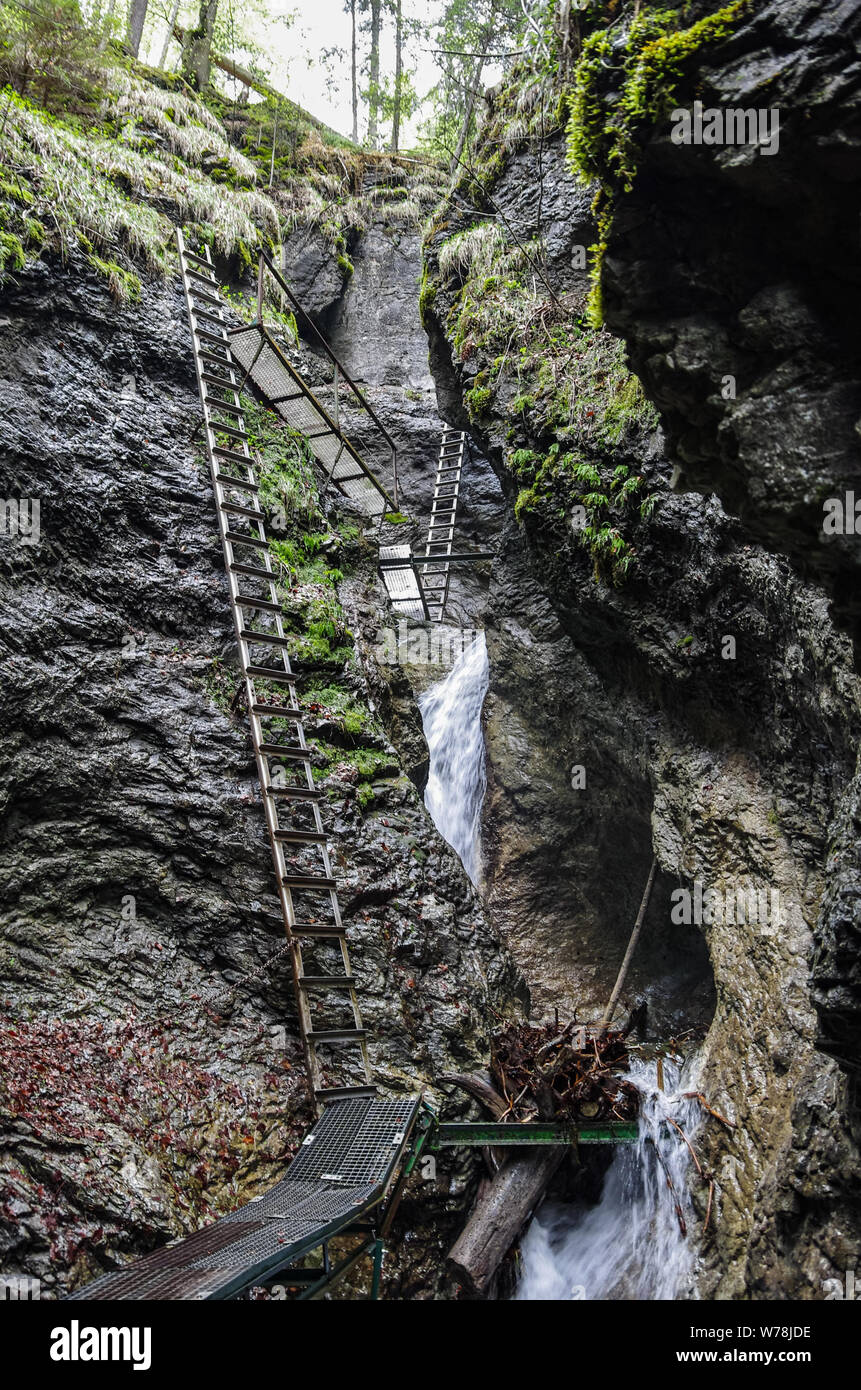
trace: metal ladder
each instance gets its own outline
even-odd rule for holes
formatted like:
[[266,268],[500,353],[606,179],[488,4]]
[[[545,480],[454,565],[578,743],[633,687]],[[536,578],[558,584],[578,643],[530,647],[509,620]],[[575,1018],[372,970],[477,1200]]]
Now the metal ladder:
[[[441,439],[433,498],[423,565],[421,571],[421,581],[430,621],[439,621],[443,619],[449,591],[450,567],[446,557],[452,554],[455,518],[457,509],[466,441],[466,433],[445,427]],[[434,565],[427,564],[430,560],[437,561]]]
[[[277,882],[281,914],[262,914],[283,924],[288,943],[309,1082],[317,1105],[374,1094],[367,1046],[320,808],[321,792],[315,789],[296,688],[264,526],[265,521],[240,397],[244,374],[231,353],[227,321],[208,247],[204,258],[188,251],[181,230],[176,232],[204,422],[206,443],[255,756]],[[360,1073],[364,1084],[325,1085],[320,1049],[354,1049],[353,1075]],[[303,943],[338,942],[340,970],[307,974],[303,957]],[[314,1011],[325,1005],[344,1018],[315,1027]]]

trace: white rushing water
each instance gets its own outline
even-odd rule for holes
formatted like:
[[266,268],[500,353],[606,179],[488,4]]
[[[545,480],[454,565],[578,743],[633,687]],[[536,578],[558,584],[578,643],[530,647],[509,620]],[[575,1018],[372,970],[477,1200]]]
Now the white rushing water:
[[[696,1101],[682,1099],[680,1092],[690,1088],[665,1064],[665,1085],[678,1087],[675,1093],[657,1091],[654,1064],[637,1063],[628,1076],[643,1092],[637,1144],[619,1146],[605,1178],[599,1203],[589,1208],[545,1202],[533,1220],[521,1244],[522,1274],[514,1298],[518,1300],[663,1300],[691,1298],[697,1223],[688,1192],[690,1153],[679,1133],[664,1121],[670,1116],[691,1139],[701,1119]],[[683,1236],[676,1208],[677,1200],[689,1234]]]
[[485,635],[480,631],[473,643],[460,656],[446,677],[423,694],[418,701],[430,754],[430,773],[425,795],[425,803],[439,831],[459,855],[472,882],[477,883],[480,873],[480,816],[485,787],[484,741],[481,725],[481,712],[488,684],[489,674]]

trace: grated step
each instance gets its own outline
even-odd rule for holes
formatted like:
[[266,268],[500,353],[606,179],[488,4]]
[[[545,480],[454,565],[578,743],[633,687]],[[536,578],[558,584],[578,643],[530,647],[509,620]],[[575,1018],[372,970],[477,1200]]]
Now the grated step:
[[261,743],[258,747],[258,751],[266,757],[279,757],[294,761],[310,761],[311,750],[299,747],[292,747],[269,743]]
[[265,644],[289,648],[291,639],[272,633],[259,632],[242,628],[239,634],[240,639],[251,644]]
[[305,989],[317,989],[336,988],[344,986],[355,989],[357,984],[353,975],[303,975],[299,977],[298,984]]
[[301,721],[306,712],[298,706],[274,705],[256,702],[251,705],[252,712],[262,717],[279,717]]
[[278,829],[273,832],[273,837],[277,842],[288,843],[327,845],[327,836],[321,832],[302,830],[290,830]]
[[245,675],[254,678],[269,679],[275,682],[294,684],[296,680],[295,674],[282,667],[278,668],[271,668],[260,665],[248,665],[245,669]]
[[276,799],[300,801],[321,801],[323,797],[323,792],[315,788],[295,787],[278,788],[274,787],[266,787],[265,794]]
[[315,875],[289,874],[281,876],[281,881],[286,887],[311,890],[330,891],[336,889],[337,885],[335,878]]
[[340,1042],[361,1041],[367,1037],[367,1029],[345,1028],[343,1029],[331,1029],[307,1032],[305,1036],[308,1041],[317,1044],[325,1042]]
[[241,608],[251,609],[273,613],[281,613],[281,606],[279,602],[247,595],[242,595],[236,594],[235,599],[236,605]]
[[315,1097],[324,1105],[330,1103],[367,1097],[372,1098],[378,1094],[377,1088],[372,1085],[367,1086],[353,1086],[322,1088],[315,1088]]
[[[243,544],[268,550],[268,540],[258,536],[244,535],[238,532],[227,530],[224,537],[233,544]],[[238,504],[230,503],[221,503],[219,509],[229,512],[248,517],[255,520],[265,521],[265,514],[255,509],[243,507]]]

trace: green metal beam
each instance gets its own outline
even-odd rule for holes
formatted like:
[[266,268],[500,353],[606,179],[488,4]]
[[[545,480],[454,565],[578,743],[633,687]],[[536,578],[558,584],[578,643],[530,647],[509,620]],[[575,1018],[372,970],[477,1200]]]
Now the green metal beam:
[[455,1122],[439,1124],[430,1139],[430,1148],[435,1151],[446,1147],[491,1145],[495,1147],[510,1146],[598,1144],[634,1143],[639,1135],[637,1122],[604,1121],[592,1124],[572,1124],[543,1122],[531,1123]]

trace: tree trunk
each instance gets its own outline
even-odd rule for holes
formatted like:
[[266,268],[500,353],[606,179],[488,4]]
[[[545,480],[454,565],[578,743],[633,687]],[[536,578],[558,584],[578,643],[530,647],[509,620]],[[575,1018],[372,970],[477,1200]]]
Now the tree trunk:
[[177,20],[180,2],[180,0],[173,0],[173,4],[168,25],[168,29],[165,38],[162,51],[157,65],[159,69],[164,70],[167,59],[168,52],[173,33]]
[[[263,80],[256,77],[247,70],[234,63],[231,59],[221,56],[210,50],[209,60],[210,64],[218,67],[229,75],[234,77],[248,87],[258,92],[265,97],[273,97],[278,101],[282,101],[283,97],[277,90]],[[174,36],[183,47],[184,52],[189,36],[189,31],[184,30],[180,25],[174,23],[173,32]],[[325,128],[318,124],[317,128]]]
[[98,51],[102,52],[106,47],[110,31],[111,23],[114,13],[116,0],[109,0],[108,7],[102,22],[103,26],[102,35],[99,41],[98,47]]
[[192,88],[201,90],[209,85],[211,70],[211,44],[218,4],[218,0],[201,0],[197,28],[186,30],[182,61],[182,75]]
[[357,73],[357,25],[356,6],[357,0],[350,0],[351,26],[351,87],[352,109],[352,140],[354,144],[358,144],[359,137],[358,130],[358,96]]
[[465,114],[461,127],[455,152],[452,160],[450,173],[454,174],[461,158],[467,141],[477,98],[480,90],[479,86],[481,75],[486,61],[487,41],[482,46],[482,56],[478,58],[475,68]]
[[396,0],[395,68],[393,118],[391,142],[391,150],[396,153],[399,148],[401,111],[402,59],[403,28],[402,23],[402,0]]
[[143,30],[148,7],[148,0],[131,0],[129,16],[127,39],[127,46],[130,53],[133,57],[138,58]]
[[475,1206],[463,1231],[451,1249],[448,1259],[454,1274],[473,1297],[484,1298],[490,1293],[496,1271],[508,1251],[516,1241],[534,1208],[538,1205],[548,1184],[567,1151],[564,1147],[548,1146],[524,1151],[509,1161],[480,1192]]
[[380,64],[380,41],[382,0],[370,0],[371,20],[371,42],[369,72],[369,93],[368,142],[371,148],[376,148],[378,127]]

